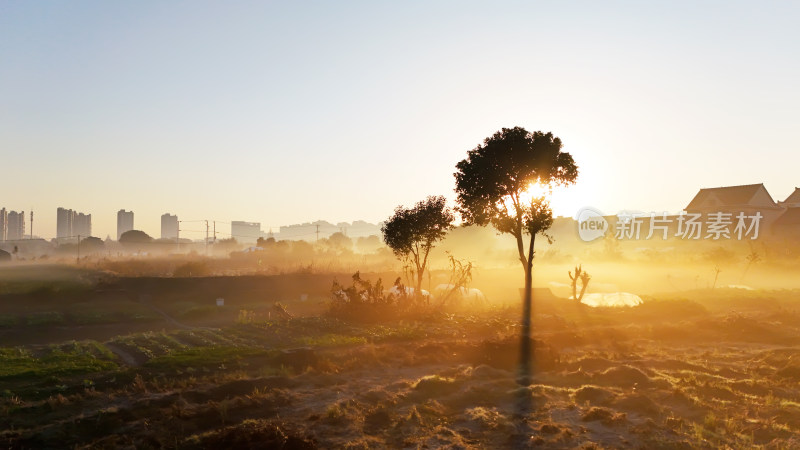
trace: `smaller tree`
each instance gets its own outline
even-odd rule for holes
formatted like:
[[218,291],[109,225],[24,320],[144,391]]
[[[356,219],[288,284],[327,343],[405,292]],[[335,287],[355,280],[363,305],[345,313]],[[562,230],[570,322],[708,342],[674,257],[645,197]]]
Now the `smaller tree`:
[[382,225],[381,229],[385,243],[390,247],[398,258],[413,265],[413,274],[415,285],[415,295],[420,299],[423,276],[428,264],[429,254],[435,243],[443,238],[449,230],[453,228],[454,214],[451,209],[446,206],[446,199],[442,196],[429,196],[425,200],[417,202],[413,208],[396,207],[394,214]]
[[339,250],[348,250],[352,251],[353,245],[353,240],[341,232],[336,232],[331,235],[328,239],[328,244],[333,248]]
[[374,253],[379,249],[384,246],[377,235],[372,235],[365,237],[362,236],[358,238],[355,245],[358,251],[362,253]]
[[103,251],[105,244],[100,238],[94,237],[88,237],[80,240],[81,250],[87,253],[94,253]]
[[[575,270],[575,274],[573,277],[572,270],[568,272],[571,280],[572,288],[572,298],[579,303],[581,302],[586,290],[588,286],[589,281],[592,277],[587,272],[582,270],[582,266],[576,266]],[[577,294],[577,283],[579,279],[582,284],[580,295]]]
[[145,244],[150,243],[154,240],[148,234],[142,231],[138,230],[130,230],[125,232],[120,236],[119,241],[122,244]]
[[265,239],[266,238],[259,237],[257,240],[256,246],[264,248],[270,248],[275,247],[277,240],[273,237],[269,237]]

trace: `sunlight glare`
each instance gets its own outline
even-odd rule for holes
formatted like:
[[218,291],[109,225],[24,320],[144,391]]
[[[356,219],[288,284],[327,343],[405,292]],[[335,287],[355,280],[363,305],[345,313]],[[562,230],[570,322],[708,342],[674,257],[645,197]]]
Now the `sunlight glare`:
[[[550,204],[555,216],[561,216],[572,217],[579,208],[585,206],[580,200],[580,192],[574,192],[574,186],[554,186],[537,182],[529,184],[527,189],[523,192],[520,199],[523,205],[529,205],[534,198],[544,197]],[[503,203],[509,208],[509,212],[513,210],[513,206],[509,198]]]

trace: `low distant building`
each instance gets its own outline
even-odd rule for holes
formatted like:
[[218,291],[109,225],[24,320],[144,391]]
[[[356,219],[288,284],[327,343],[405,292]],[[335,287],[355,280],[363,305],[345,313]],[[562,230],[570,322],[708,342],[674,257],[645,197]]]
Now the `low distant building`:
[[261,224],[256,222],[233,221],[231,224],[231,235],[237,242],[244,243],[257,243],[258,238],[262,237]]
[[118,211],[117,218],[117,239],[118,241],[122,234],[126,232],[134,229],[134,215],[133,211],[126,211],[122,209]]
[[382,235],[380,230],[381,224],[372,224],[361,220],[357,220],[351,223],[343,222],[333,224],[323,220],[318,220],[314,222],[281,226],[274,237],[279,240],[304,240],[313,241],[319,238],[327,238],[336,233],[341,233],[352,238],[367,237],[373,235],[378,236]]
[[177,215],[173,215],[166,213],[161,216],[161,239],[177,239],[179,235],[179,223]]

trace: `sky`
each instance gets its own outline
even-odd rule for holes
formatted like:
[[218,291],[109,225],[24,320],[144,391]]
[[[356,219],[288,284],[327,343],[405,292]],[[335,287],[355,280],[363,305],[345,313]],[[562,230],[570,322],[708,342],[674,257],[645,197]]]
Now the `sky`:
[[502,126],[554,132],[581,169],[577,184],[553,196],[554,213],[572,217],[582,206],[593,206],[610,215],[620,210],[675,211],[685,207],[699,188],[763,182],[776,200],[783,200],[798,184],[800,101],[800,4],[793,2],[631,2],[482,2],[460,1],[390,2],[23,1],[0,3],[0,207],[35,212],[34,234],[50,239],[56,232],[56,208],[61,206],[92,214],[94,236],[116,236],[116,211],[134,210],[136,228],[158,237],[161,213],[177,214],[181,220],[258,221],[264,229],[316,220],[377,222],[388,218],[395,207],[440,194],[453,201],[455,163]]

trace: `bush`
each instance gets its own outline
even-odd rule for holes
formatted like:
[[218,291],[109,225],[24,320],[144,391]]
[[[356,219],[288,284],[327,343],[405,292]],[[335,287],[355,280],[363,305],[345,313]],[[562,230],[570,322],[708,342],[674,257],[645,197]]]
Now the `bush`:
[[208,265],[204,262],[188,262],[181,265],[176,268],[173,273],[173,277],[188,277],[207,276],[210,272]]
[[381,278],[374,283],[360,278],[360,271],[353,274],[351,286],[345,287],[334,280],[331,290],[332,299],[328,306],[328,315],[344,320],[368,322],[394,320],[400,318],[412,318],[436,312],[436,308],[419,301],[412,295],[403,295],[406,291],[405,286],[396,281],[397,292],[402,294],[384,293]]

